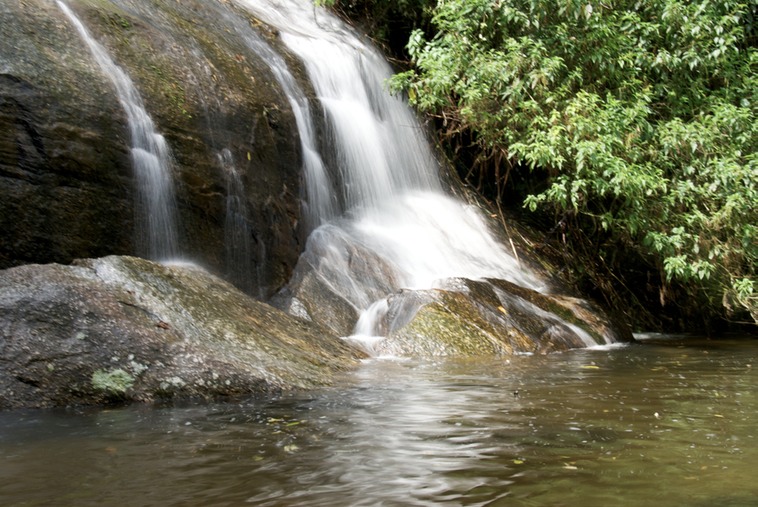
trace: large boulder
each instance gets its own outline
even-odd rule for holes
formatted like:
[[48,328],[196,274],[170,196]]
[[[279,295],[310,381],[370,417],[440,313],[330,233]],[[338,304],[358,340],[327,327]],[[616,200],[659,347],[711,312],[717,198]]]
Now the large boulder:
[[601,310],[585,300],[566,296],[543,294],[503,280],[490,279],[486,280],[450,279],[440,283],[440,288],[425,290],[403,290],[388,297],[386,309],[378,327],[386,338],[373,342],[373,353],[417,357],[504,355],[519,353],[544,353],[631,340],[630,336],[617,330],[624,327],[613,325]]
[[[276,35],[260,23],[226,3],[185,0],[180,3],[149,0],[138,2],[107,2],[91,0],[67,0],[67,4],[80,17],[93,36],[134,82],[159,133],[166,137],[174,159],[172,170],[178,204],[180,253],[264,299],[286,284],[304,243],[300,212],[301,159],[296,124],[289,103],[271,70],[249,43],[253,39],[276,46]],[[119,254],[145,255],[135,242],[135,185],[129,154],[130,134],[114,86],[93,58],[77,31],[54,1],[26,0],[0,3],[0,229],[4,230],[0,250],[0,269],[27,263],[68,263],[77,258]],[[242,191],[243,232],[251,263],[232,267],[224,232],[229,192],[229,171],[237,172]],[[302,89],[308,90],[307,82],[301,78]]]
[[0,271],[0,408],[35,407],[183,398],[236,397],[329,385],[335,374],[355,366],[363,355],[323,328],[290,316],[263,303],[255,301],[228,283],[195,266],[158,264],[138,258],[115,256],[77,261],[75,265],[27,265]]

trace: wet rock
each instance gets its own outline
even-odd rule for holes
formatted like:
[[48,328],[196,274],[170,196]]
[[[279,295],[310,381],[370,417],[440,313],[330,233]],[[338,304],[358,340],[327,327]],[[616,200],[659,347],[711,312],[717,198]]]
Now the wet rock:
[[[287,99],[267,65],[245,43],[245,38],[254,35],[276,45],[276,39],[265,26],[227,4],[190,0],[181,2],[69,0],[69,4],[115,61],[131,78],[159,132],[166,137],[174,158],[173,172],[179,209],[179,246],[183,256],[236,283],[253,281],[247,289],[258,297],[268,298],[286,283],[303,247],[300,213],[300,151],[295,121]],[[0,11],[0,223],[5,239],[0,245],[0,269],[27,263],[70,262],[75,258],[120,254],[143,255],[136,241],[135,183],[129,155],[129,130],[115,90],[56,3],[45,0],[25,0],[21,2],[3,2]],[[240,173],[245,192],[246,228],[254,259],[248,273],[240,273],[228,264],[224,241],[227,175],[230,166]],[[226,153],[226,163],[219,161],[221,152]]]
[[627,340],[627,336],[618,334],[601,311],[583,300],[564,296],[542,294],[503,280],[487,280],[479,281],[457,278],[443,281],[439,288],[419,291],[404,290],[387,297],[387,310],[381,325],[387,336],[373,345],[373,352],[379,354],[422,357],[451,356],[501,355],[517,353],[545,353]]
[[321,386],[330,383],[336,373],[355,366],[361,354],[321,327],[287,315],[274,308],[254,300],[227,283],[194,266],[178,265],[164,266],[134,257],[111,257],[77,261],[76,265],[27,265],[0,271],[0,408],[60,406],[74,404],[95,404],[116,401],[149,401],[158,399],[236,397]]
[[502,355],[513,352],[512,345],[500,335],[507,336],[507,330],[492,325],[473,303],[471,299],[459,292],[432,289],[420,291],[407,290],[389,297],[389,307],[385,327],[389,329],[388,336],[374,345],[374,352],[381,355],[424,357],[451,356]]
[[299,260],[291,281],[285,289],[272,300],[273,304],[292,314],[304,317],[330,329],[337,335],[346,336],[351,334],[362,309],[396,289],[395,275],[391,266],[377,254],[364,247],[342,229],[331,225],[325,225],[313,232],[308,239],[305,251]]
[[[632,341],[631,334],[623,324],[612,322],[601,309],[586,300],[567,293],[556,283],[551,284],[554,293],[540,292],[500,279],[475,280],[454,278],[438,281],[435,288],[426,290],[401,289],[391,265],[379,255],[363,246],[357,238],[338,226],[325,225],[313,233],[297,266],[291,283],[272,300],[277,307],[328,328],[337,335],[347,337],[354,334],[374,336],[366,346],[370,354],[425,357],[446,356],[498,355],[520,353],[545,353],[615,342]],[[360,318],[370,316],[371,325],[363,329]]]
[[591,301],[586,299],[562,293],[542,293],[527,289],[505,280],[489,279],[485,281],[494,287],[501,300],[515,297],[532,304],[543,312],[547,312],[554,315],[568,324],[575,326],[592,336],[593,340],[599,344],[619,342],[632,342],[633,338],[630,328],[622,322],[617,322]]

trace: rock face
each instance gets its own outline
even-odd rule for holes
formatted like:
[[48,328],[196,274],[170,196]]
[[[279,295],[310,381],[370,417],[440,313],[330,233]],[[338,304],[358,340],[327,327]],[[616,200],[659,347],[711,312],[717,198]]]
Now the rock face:
[[350,239],[340,228],[325,224],[309,236],[306,249],[299,260],[289,284],[272,300],[272,304],[294,315],[298,315],[323,325],[339,336],[347,336],[351,333],[360,315],[360,309],[368,307],[372,302],[392,292],[395,285],[393,269],[387,262],[375,253]]
[[[245,42],[254,36],[275,45],[277,39],[260,23],[222,3],[191,0],[177,2],[71,0],[67,2],[119,66],[131,77],[160,133],[166,137],[174,158],[173,172],[179,209],[179,246],[183,256],[242,286],[249,292],[265,299],[285,284],[303,246],[300,213],[300,156],[296,125],[289,103],[269,68]],[[144,255],[135,244],[135,183],[129,155],[129,130],[114,87],[94,60],[72,24],[52,0],[27,0],[0,4],[0,229],[4,230],[0,250],[0,269],[27,263],[70,262],[76,258],[121,254]],[[244,189],[245,231],[253,258],[247,274],[228,264],[230,257],[224,243],[229,170],[237,171]]]
[[356,365],[361,354],[322,328],[293,317],[249,297],[222,280],[192,266],[165,266],[137,258],[113,256],[101,259],[77,261],[76,265],[28,265],[0,271],[0,408],[37,407],[136,400],[143,401],[171,398],[212,398],[226,396],[243,396],[326,385],[336,373]]

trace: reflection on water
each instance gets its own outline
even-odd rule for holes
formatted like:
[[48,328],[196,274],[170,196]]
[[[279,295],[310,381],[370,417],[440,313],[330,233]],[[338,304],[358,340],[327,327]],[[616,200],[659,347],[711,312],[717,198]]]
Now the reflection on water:
[[720,342],[662,340],[606,350],[581,350],[546,356],[513,357],[508,360],[422,362],[382,360],[369,361],[332,390],[265,401],[170,408],[131,407],[111,410],[13,412],[0,414],[0,504],[6,506],[139,506],[158,505],[207,506],[384,505],[591,506],[688,505],[753,506],[758,498],[758,483],[754,478],[758,452],[758,341]]

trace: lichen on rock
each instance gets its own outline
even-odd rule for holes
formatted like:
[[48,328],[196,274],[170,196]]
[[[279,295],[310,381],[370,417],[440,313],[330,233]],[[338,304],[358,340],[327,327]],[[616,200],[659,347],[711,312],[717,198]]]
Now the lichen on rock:
[[92,373],[92,387],[96,390],[103,391],[109,395],[125,397],[128,389],[134,386],[135,378],[121,368],[117,368],[109,371],[99,370]]

